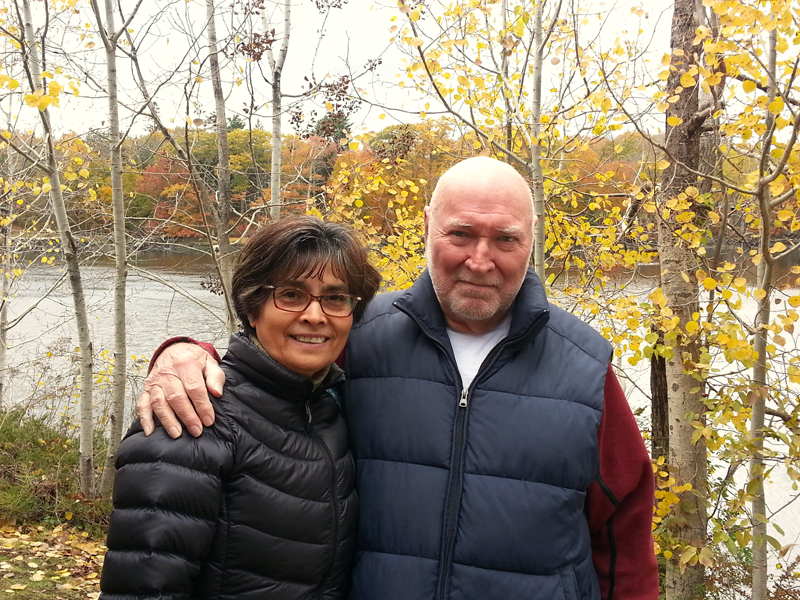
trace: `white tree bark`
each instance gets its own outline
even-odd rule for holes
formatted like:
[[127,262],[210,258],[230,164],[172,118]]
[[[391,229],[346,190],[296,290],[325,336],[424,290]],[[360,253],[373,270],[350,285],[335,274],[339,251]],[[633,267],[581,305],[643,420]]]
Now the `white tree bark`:
[[[276,58],[270,46],[266,51],[272,79],[270,83],[271,89],[272,148],[270,186],[270,220],[274,222],[280,219],[282,202],[281,197],[281,159],[282,145],[281,128],[282,102],[281,79],[289,44],[291,21],[291,0],[284,0],[283,12],[284,18],[282,43]],[[261,11],[264,35],[270,35],[271,31],[266,8]]]
[[4,395],[6,390],[7,342],[8,318],[8,305],[10,298],[11,266],[11,254],[9,250],[8,240],[10,231],[10,223],[2,226],[2,238],[0,241],[2,244],[2,267],[0,270],[0,277],[2,277],[2,290],[0,293],[0,408],[3,408]]
[[[218,151],[218,163],[217,167],[218,187],[216,202],[212,211],[217,231],[218,252],[216,257],[219,267],[222,285],[226,298],[230,298],[233,268],[233,258],[230,242],[230,223],[231,201],[230,174],[230,161],[225,103],[222,87],[217,39],[214,0],[206,0],[208,44],[212,83],[216,113],[216,127]],[[229,310],[228,329],[231,334],[237,327],[235,316]]]
[[533,60],[533,84],[531,106],[531,147],[530,170],[533,183],[534,214],[538,220],[535,226],[534,237],[534,264],[536,272],[542,282],[546,281],[544,252],[545,240],[545,207],[544,180],[541,162],[541,148],[538,140],[541,129],[541,105],[543,54],[544,50],[542,25],[544,0],[537,0],[534,9],[534,42],[535,52]]
[[[38,114],[43,125],[46,148],[46,162],[44,168],[49,178],[51,187],[50,195],[70,282],[78,332],[78,340],[80,351],[80,390],[79,411],[80,419],[79,468],[81,492],[88,498],[94,497],[93,464],[93,433],[94,429],[93,406],[93,351],[88,322],[85,298],[76,246],[68,219],[62,191],[54,140],[49,115],[48,108]],[[31,86],[42,85],[39,51],[35,37],[30,0],[22,0],[24,40],[25,67]]]
[[[776,118],[767,107],[765,111],[766,131],[762,138],[762,158],[760,166],[761,179],[758,196],[762,225],[761,230],[760,251],[762,259],[757,268],[758,287],[767,293],[759,301],[755,324],[756,330],[754,349],[757,355],[753,370],[753,383],[754,389],[751,402],[751,435],[753,451],[750,461],[750,481],[754,482],[752,508],[753,541],[751,546],[753,557],[752,584],[752,600],[766,600],[768,579],[766,502],[764,484],[764,471],[765,467],[763,455],[766,399],[768,394],[767,381],[767,357],[768,331],[765,327],[770,321],[771,294],[774,274],[774,260],[770,249],[771,243],[770,228],[772,221],[770,204],[772,199],[769,185],[763,182],[763,178],[768,175],[769,167],[768,157],[772,148],[772,138]],[[777,42],[777,29],[773,28],[769,34],[767,63],[769,82],[768,100],[767,105],[775,99],[777,90],[776,46]]]
[[[110,491],[113,485],[115,471],[114,462],[122,436],[123,429],[127,372],[126,307],[127,253],[126,244],[124,194],[122,176],[122,165],[121,140],[119,120],[118,83],[116,59],[117,43],[122,31],[114,31],[114,0],[105,0],[105,26],[96,0],[90,1],[105,50],[108,100],[109,138],[111,161],[112,202],[115,261],[114,292],[114,363],[111,411],[109,415],[108,448],[98,491],[102,493]],[[130,14],[128,21],[134,16],[143,0],[139,0]],[[127,27],[127,21],[122,27]]]

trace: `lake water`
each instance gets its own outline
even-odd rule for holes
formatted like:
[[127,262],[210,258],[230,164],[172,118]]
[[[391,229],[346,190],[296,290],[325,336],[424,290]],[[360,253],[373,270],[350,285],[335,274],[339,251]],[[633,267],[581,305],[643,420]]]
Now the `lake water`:
[[[184,254],[147,253],[138,256],[130,268],[127,288],[128,308],[128,328],[127,337],[129,361],[128,412],[132,419],[134,401],[139,392],[147,361],[161,342],[172,336],[187,335],[213,343],[221,352],[227,344],[223,299],[203,288],[203,282],[214,272],[207,258]],[[52,414],[73,414],[76,406],[76,337],[72,317],[72,301],[67,281],[43,299],[60,274],[58,267],[34,266],[25,273],[14,292],[9,311],[10,320],[36,305],[8,334],[8,363],[4,404],[21,403]],[[82,269],[95,354],[97,412],[101,413],[109,398],[109,381],[105,378],[107,363],[113,349],[113,263],[97,262]],[[787,477],[777,472],[767,484],[767,495],[770,512],[781,509],[774,520],[786,533],[781,537],[770,527],[770,533],[786,544],[800,544],[800,505]],[[629,401],[634,408],[648,405],[649,374],[646,360],[632,368],[623,357],[619,364]],[[619,293],[641,294],[649,284],[633,282]],[[800,336],[795,333],[794,348],[800,341]]]

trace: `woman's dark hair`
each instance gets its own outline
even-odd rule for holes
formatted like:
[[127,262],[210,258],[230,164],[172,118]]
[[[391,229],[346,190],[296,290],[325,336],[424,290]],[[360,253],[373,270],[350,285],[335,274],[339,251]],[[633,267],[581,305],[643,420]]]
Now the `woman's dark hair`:
[[358,321],[379,288],[381,277],[377,270],[369,263],[366,250],[353,230],[347,225],[325,222],[313,216],[296,216],[286,218],[261,228],[248,242],[238,255],[232,282],[232,296],[233,304],[245,332],[253,333],[248,319],[260,314],[261,307],[272,291],[265,285],[279,285],[286,281],[306,277],[319,276],[326,265],[330,265],[333,274],[347,284],[349,293],[362,297],[353,312],[354,320]]

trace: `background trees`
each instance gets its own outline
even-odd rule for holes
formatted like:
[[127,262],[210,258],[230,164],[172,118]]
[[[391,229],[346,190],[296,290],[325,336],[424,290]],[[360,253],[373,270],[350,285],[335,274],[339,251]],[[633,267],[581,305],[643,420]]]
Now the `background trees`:
[[[615,343],[615,364],[635,405],[657,416],[641,425],[652,443],[659,488],[654,524],[667,598],[689,598],[703,587],[711,597],[726,598],[720,573],[746,574],[753,597],[782,597],[774,584],[777,563],[790,564],[798,554],[776,520],[798,512],[796,487],[800,478],[798,318],[800,291],[797,252],[800,240],[797,53],[800,6],[796,0],[712,0],[614,7],[589,2],[502,0],[408,3],[387,9],[381,22],[394,45],[365,58],[348,53],[346,34],[367,38],[371,31],[330,29],[342,3],[172,2],[145,3],[130,21],[131,8],[115,2],[113,20],[97,3],[85,6],[71,0],[21,1],[0,9],[0,109],[3,113],[0,232],[5,240],[0,332],[36,312],[13,311],[13,288],[35,261],[54,270],[53,293],[57,294],[67,252],[59,246],[72,236],[73,267],[87,267],[104,252],[122,264],[136,249],[193,247],[216,258],[213,275],[202,279],[204,289],[224,292],[224,265],[242,239],[271,218],[304,211],[351,223],[361,231],[390,289],[409,286],[424,267],[421,212],[440,174],[461,158],[485,153],[510,162],[530,181],[541,217],[535,261],[553,301],[580,315]],[[103,363],[87,337],[75,336],[87,365]],[[788,496],[771,502],[769,480],[784,479]],[[118,99],[114,103],[112,78],[103,76],[111,58],[117,58]],[[319,69],[324,53],[343,57],[335,68]],[[127,248],[105,244],[124,231]],[[231,313],[218,303],[210,309],[222,321]],[[24,28],[24,6],[31,7],[30,34]],[[61,194],[64,210],[58,218],[52,202]],[[197,306],[209,303],[177,288]],[[132,361],[120,351],[113,365]],[[30,67],[36,53],[41,77]]]

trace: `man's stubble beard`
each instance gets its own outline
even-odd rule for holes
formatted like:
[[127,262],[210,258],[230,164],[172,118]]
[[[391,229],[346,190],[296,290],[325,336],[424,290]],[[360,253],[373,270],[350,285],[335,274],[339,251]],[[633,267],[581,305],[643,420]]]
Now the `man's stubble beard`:
[[[427,266],[438,301],[444,312],[460,320],[475,322],[487,321],[500,314],[505,315],[512,305],[524,280],[524,276],[515,288],[507,294],[502,294],[495,300],[482,299],[478,297],[460,296],[454,290],[456,283],[460,281],[477,284],[488,285],[495,285],[499,282],[473,275],[459,278],[457,273],[453,273],[451,277],[443,278],[439,272],[438,268],[434,267],[429,251],[427,259]],[[498,283],[503,284],[502,280]]]

